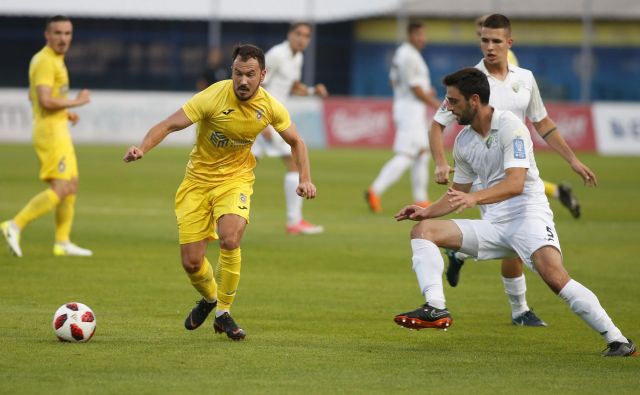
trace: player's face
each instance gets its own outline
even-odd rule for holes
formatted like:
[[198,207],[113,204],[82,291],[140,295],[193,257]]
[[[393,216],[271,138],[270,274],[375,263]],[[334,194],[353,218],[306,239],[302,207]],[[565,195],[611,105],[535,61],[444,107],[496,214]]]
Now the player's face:
[[288,40],[293,52],[301,52],[305,50],[309,44],[311,37],[311,30],[308,26],[304,25],[299,25],[297,28],[288,33]]
[[45,32],[45,36],[48,46],[54,50],[58,54],[65,54],[69,49],[72,39],[72,35],[73,29],[70,21],[51,22]]
[[410,35],[409,38],[410,43],[417,48],[420,49],[424,48],[426,45],[427,40],[426,37],[426,32],[424,28],[425,27],[423,27],[415,29]]
[[455,115],[457,120],[460,125],[469,125],[475,117],[477,113],[477,108],[471,103],[474,96],[471,96],[470,100],[466,100],[458,88],[452,86],[448,86],[446,95],[447,103],[447,110],[451,111]]
[[502,28],[494,29],[483,27],[481,30],[480,38],[481,42],[481,48],[486,63],[490,65],[495,65],[507,63],[508,52],[512,44],[512,40],[507,30]]
[[232,66],[232,76],[234,92],[239,100],[244,101],[248,100],[254,96],[265,76],[266,70],[261,70],[258,60],[254,58],[250,58],[246,61],[242,61],[240,57],[236,57]]

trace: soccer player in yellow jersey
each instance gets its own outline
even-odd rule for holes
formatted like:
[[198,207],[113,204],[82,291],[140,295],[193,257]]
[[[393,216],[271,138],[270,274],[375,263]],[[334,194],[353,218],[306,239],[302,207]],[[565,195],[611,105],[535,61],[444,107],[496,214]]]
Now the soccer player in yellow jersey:
[[[169,134],[197,123],[197,139],[187,165],[185,177],[176,194],[175,212],[177,217],[182,264],[193,286],[203,297],[192,310],[185,320],[185,329],[192,330],[201,326],[211,311],[216,308],[213,328],[218,333],[225,332],[230,339],[241,340],[246,336],[244,330],[238,326],[229,314],[240,278],[241,255],[240,243],[248,221],[256,161],[251,152],[251,147],[259,133],[270,124],[292,148],[292,155],[300,171],[297,195],[309,199],[316,198],[316,188],[311,180],[307,149],[285,107],[260,86],[266,76],[264,52],[254,45],[239,45],[233,50],[232,79],[218,82],[197,94],[172,115],[150,129],[139,147],[131,146],[124,158],[124,162],[139,160]],[[211,239],[219,239],[220,252],[215,272],[204,254]]]
[[55,209],[55,241],[53,252],[55,256],[92,256],[92,251],[77,246],[70,241],[70,234],[73,220],[78,182],[78,170],[75,152],[68,126],[68,121],[75,125],[78,121],[78,115],[67,110],[90,102],[90,91],[82,89],[75,98],[68,98],[69,80],[64,58],[71,44],[73,28],[69,17],[58,15],[47,20],[45,32],[46,46],[32,57],[29,69],[30,98],[33,111],[33,140],[40,163],[40,179],[48,183],[48,188],[33,197],[21,211],[12,219],[0,224],[0,229],[14,255],[21,258],[20,234],[28,223]]

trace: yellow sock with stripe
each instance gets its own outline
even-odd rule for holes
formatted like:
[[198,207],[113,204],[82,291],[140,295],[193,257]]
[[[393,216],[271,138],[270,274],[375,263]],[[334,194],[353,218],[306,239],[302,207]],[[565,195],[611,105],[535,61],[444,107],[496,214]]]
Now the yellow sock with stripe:
[[68,242],[70,239],[70,234],[74,216],[75,209],[76,195],[69,195],[60,202],[56,208],[55,213],[55,222],[56,226],[55,237],[56,242]]
[[553,183],[543,180],[544,185],[545,189],[545,194],[547,197],[554,198],[558,198],[558,185],[554,183]]
[[214,301],[217,297],[217,285],[213,275],[213,269],[207,258],[205,257],[200,269],[194,273],[187,273],[193,287],[209,302]]
[[216,269],[216,278],[219,284],[218,291],[218,303],[217,310],[228,311],[233,303],[236,293],[240,278],[241,258],[241,248],[237,248],[233,250],[227,250],[221,249],[218,262]]
[[60,203],[60,199],[56,193],[51,189],[49,188],[33,197],[21,211],[17,214],[13,220],[16,225],[22,230],[27,224],[51,211]]

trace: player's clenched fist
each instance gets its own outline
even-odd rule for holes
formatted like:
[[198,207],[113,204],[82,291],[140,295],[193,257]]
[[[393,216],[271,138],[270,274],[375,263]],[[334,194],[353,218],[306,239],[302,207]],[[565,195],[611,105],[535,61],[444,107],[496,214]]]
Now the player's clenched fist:
[[303,182],[298,185],[296,192],[299,196],[304,197],[307,199],[312,199],[316,197],[316,188],[314,184],[310,182]]
[[144,154],[142,150],[135,146],[131,146],[128,150],[123,159],[126,162],[130,162],[138,160],[142,158]]

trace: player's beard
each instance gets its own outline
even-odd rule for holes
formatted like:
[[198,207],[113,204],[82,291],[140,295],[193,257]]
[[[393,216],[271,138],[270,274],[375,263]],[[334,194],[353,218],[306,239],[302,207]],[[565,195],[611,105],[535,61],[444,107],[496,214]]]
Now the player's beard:
[[[235,91],[236,97],[241,101],[246,101],[252,98],[255,94],[259,87],[259,84],[254,91],[251,91],[250,87],[247,85],[241,85],[234,89]],[[242,88],[247,88],[245,89],[240,89]]]
[[477,113],[477,109],[473,109],[469,107],[459,115],[458,119],[458,123],[461,125],[469,125],[475,117]]

